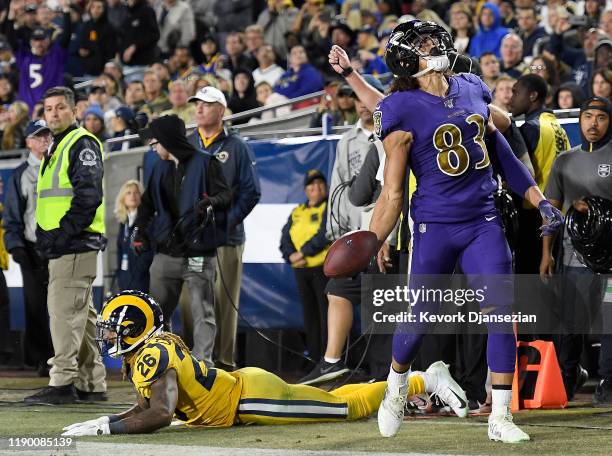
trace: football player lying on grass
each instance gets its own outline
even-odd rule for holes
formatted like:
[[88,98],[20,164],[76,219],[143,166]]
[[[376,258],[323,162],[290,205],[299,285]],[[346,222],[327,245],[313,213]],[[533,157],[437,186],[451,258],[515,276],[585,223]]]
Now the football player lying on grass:
[[[275,375],[259,368],[245,368],[232,372],[215,369],[192,357],[189,350],[178,336],[168,332],[162,332],[163,318],[161,308],[149,295],[135,291],[124,291],[110,298],[105,304],[97,324],[97,338],[101,353],[123,358],[126,373],[138,392],[138,403],[125,412],[70,425],[64,428],[63,436],[77,436],[152,432],[169,425],[175,416],[190,426],[204,426],[225,427],[237,424],[282,424],[355,420],[367,417],[377,411],[386,387],[386,382],[367,384],[349,384],[328,392],[309,386],[288,384]],[[410,377],[408,394],[434,393],[451,406],[456,414],[462,417],[467,416],[467,400],[464,392],[452,378],[445,364],[439,361],[430,366],[426,372],[413,372]]]

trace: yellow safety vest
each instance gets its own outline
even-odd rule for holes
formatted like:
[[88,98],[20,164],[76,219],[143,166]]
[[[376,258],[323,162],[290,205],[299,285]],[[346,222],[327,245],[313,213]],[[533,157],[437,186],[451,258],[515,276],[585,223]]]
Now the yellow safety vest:
[[[99,147],[103,158],[103,148],[101,142],[84,128],[80,127],[67,134],[58,145],[44,170],[41,164],[37,186],[36,222],[45,231],[60,228],[60,221],[70,208],[73,196],[73,187],[68,176],[70,150],[75,143],[84,136],[88,136],[96,141]],[[96,211],[94,219],[86,231],[103,234],[105,233],[104,217],[105,211],[105,203],[104,198]]]
[[[291,216],[292,223],[289,231],[290,237],[297,251],[300,251],[301,247],[314,236],[319,230],[323,221],[323,215],[326,209],[327,203],[325,202],[317,206],[310,207],[306,204],[301,204],[292,211]],[[314,267],[321,266],[324,262],[329,246],[313,256],[305,256],[306,265],[303,267]]]

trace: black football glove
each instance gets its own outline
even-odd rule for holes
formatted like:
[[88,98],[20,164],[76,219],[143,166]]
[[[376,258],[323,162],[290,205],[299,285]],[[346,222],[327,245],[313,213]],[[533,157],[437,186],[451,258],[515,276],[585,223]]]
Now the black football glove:
[[203,195],[201,199],[196,203],[195,208],[196,213],[200,214],[201,215],[205,214],[207,212],[208,208],[212,206],[212,203],[210,199],[207,195]]

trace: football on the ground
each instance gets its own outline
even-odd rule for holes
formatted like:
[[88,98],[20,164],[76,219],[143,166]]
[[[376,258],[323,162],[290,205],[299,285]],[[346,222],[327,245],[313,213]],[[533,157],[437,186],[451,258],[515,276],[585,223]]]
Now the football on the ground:
[[327,254],[324,264],[324,273],[327,277],[334,278],[351,277],[366,269],[372,258],[378,252],[378,243],[376,235],[372,231],[361,230],[348,233],[336,240],[331,246]]

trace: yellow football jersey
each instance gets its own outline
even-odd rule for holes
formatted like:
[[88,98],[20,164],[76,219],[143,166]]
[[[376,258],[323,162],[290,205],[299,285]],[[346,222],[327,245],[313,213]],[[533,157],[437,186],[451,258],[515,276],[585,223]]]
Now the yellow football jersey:
[[174,369],[177,375],[178,391],[178,400],[175,412],[176,417],[184,421],[189,425],[224,426],[230,426],[235,423],[238,404],[242,388],[242,381],[239,375],[235,375],[206,366],[204,362],[196,360],[189,352],[185,352],[173,341],[160,335],[149,340],[145,345],[130,362],[130,379],[140,395],[147,399],[151,397],[151,385],[157,380],[169,369]]

